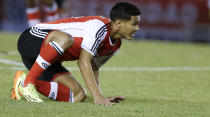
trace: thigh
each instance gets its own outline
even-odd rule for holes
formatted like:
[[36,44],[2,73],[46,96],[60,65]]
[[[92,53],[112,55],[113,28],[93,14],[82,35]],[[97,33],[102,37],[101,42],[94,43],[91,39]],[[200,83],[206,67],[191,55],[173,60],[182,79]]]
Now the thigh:
[[21,56],[23,64],[24,64],[26,68],[30,71],[31,67],[32,67],[36,59],[31,59],[27,57],[23,56]]
[[30,70],[36,59],[39,54],[41,46],[43,42],[43,39],[38,37],[36,37],[30,34],[30,32],[31,28],[29,28],[25,30],[21,35],[18,40],[18,42],[17,47],[22,59],[23,64],[25,65],[28,70]]
[[27,68],[29,70],[30,70],[32,66],[36,60],[36,59],[40,53],[40,50],[48,34],[49,34],[53,31],[51,30],[42,30],[35,28],[28,28],[22,33],[18,40],[18,42],[17,47],[22,59],[23,63]]
[[25,30],[21,35],[18,40],[18,42],[17,47],[20,54],[22,56],[26,58],[32,59],[36,59],[40,52],[40,50],[42,46],[43,42],[44,42],[48,35],[49,34],[53,31],[51,30],[42,30],[35,28],[29,28]]
[[21,35],[18,40],[18,42],[17,47],[19,52],[22,57],[32,59],[36,59],[40,51],[41,46],[44,40],[43,38],[40,38],[30,34],[30,30],[32,29],[29,28],[25,30]]

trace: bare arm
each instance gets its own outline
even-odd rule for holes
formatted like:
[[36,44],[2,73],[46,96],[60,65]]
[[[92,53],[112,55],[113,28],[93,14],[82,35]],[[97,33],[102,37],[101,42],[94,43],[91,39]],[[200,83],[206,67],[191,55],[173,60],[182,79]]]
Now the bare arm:
[[[91,62],[92,67],[95,79],[96,82],[98,87],[99,87],[100,92],[102,93],[102,91],[100,87],[99,78],[99,69],[103,64],[107,62],[107,60],[108,60],[114,55],[112,54],[110,55],[97,57],[92,59]],[[125,97],[121,96],[115,96],[107,98],[109,99],[109,101],[117,103],[120,101],[125,100]]]
[[104,97],[101,93],[96,81],[94,73],[91,65],[91,61],[93,56],[83,49],[82,48],[78,62],[79,67],[82,74],[84,80],[90,92],[94,99],[94,101],[96,104],[103,105],[112,105],[115,103],[110,102],[109,99]]
[[93,70],[94,75],[95,79],[96,82],[99,89],[100,93],[102,93],[101,86],[100,88],[99,75],[99,69],[95,70]]
[[[92,67],[95,79],[96,82],[98,87],[99,87],[100,92],[102,93],[102,92],[99,81],[99,69],[96,65],[95,63],[91,62]],[[109,99],[109,101],[117,103],[120,101],[126,100],[125,99],[125,97],[121,96],[115,96],[107,98]]]
[[96,82],[98,87],[99,87],[100,92],[102,93],[102,92],[99,81],[99,68],[96,64],[94,60],[92,58],[91,63],[91,64],[93,71],[95,79]]

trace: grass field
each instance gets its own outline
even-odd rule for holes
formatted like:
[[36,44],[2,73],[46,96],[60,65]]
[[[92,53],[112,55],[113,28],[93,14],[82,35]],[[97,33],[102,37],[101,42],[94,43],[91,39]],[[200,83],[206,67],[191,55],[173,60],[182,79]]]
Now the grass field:
[[[124,41],[121,49],[117,55],[115,56],[101,69],[100,78],[102,89],[105,96],[119,95],[127,97],[126,101],[120,103],[113,106],[99,106],[94,104],[89,92],[88,93],[88,97],[86,101],[82,103],[73,103],[75,104],[51,101],[43,96],[45,103],[32,103],[25,100],[15,101],[10,99],[10,90],[12,86],[14,73],[18,69],[24,69],[25,73],[27,71],[24,67],[20,65],[21,61],[20,57],[17,52],[16,47],[17,39],[19,34],[4,33],[0,32],[0,87],[0,117],[210,117],[210,45],[203,44],[181,43],[176,43],[153,41]],[[75,62],[65,62],[64,65],[72,70],[73,74],[86,90],[87,89],[78,70]]]

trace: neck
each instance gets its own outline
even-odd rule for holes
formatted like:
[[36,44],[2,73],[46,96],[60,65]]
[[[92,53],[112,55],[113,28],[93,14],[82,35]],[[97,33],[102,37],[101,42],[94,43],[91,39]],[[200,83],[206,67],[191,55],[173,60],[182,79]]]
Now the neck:
[[121,37],[118,33],[118,31],[115,27],[113,23],[111,23],[111,31],[110,36],[112,40],[116,40],[121,38]]

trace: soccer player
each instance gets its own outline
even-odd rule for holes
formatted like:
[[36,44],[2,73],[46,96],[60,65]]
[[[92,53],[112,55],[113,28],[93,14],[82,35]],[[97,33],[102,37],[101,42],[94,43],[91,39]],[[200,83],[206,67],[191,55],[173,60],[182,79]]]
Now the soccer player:
[[88,89],[93,97],[94,103],[100,105],[112,105],[121,100],[126,98],[122,96],[115,96],[108,98],[103,96],[99,84],[99,68],[118,51],[121,45],[121,40],[124,39],[131,40],[139,27],[141,11],[135,6],[126,2],[119,2],[111,10],[110,15],[110,19],[105,17],[99,16],[75,17],[57,20],[50,22],[38,24],[31,28],[26,29],[21,35],[18,42],[18,49],[23,61],[29,72],[26,76],[23,72],[19,71],[16,74],[11,95],[12,99],[21,100],[21,95],[29,101],[38,102],[44,102],[38,95],[37,91],[42,94],[56,101],[76,102],[80,102],[85,99],[86,95],[85,91],[70,72],[66,68],[62,66],[62,61],[72,61],[77,60],[78,66]]
[[[34,26],[36,24],[40,23],[41,21],[41,16],[39,4],[37,0],[24,0],[27,8],[26,7],[26,11],[28,22],[29,27]],[[58,6],[55,0],[40,0],[43,5],[43,9],[45,16],[45,18],[44,16],[45,21],[50,21],[55,20],[59,18],[58,11]]]

